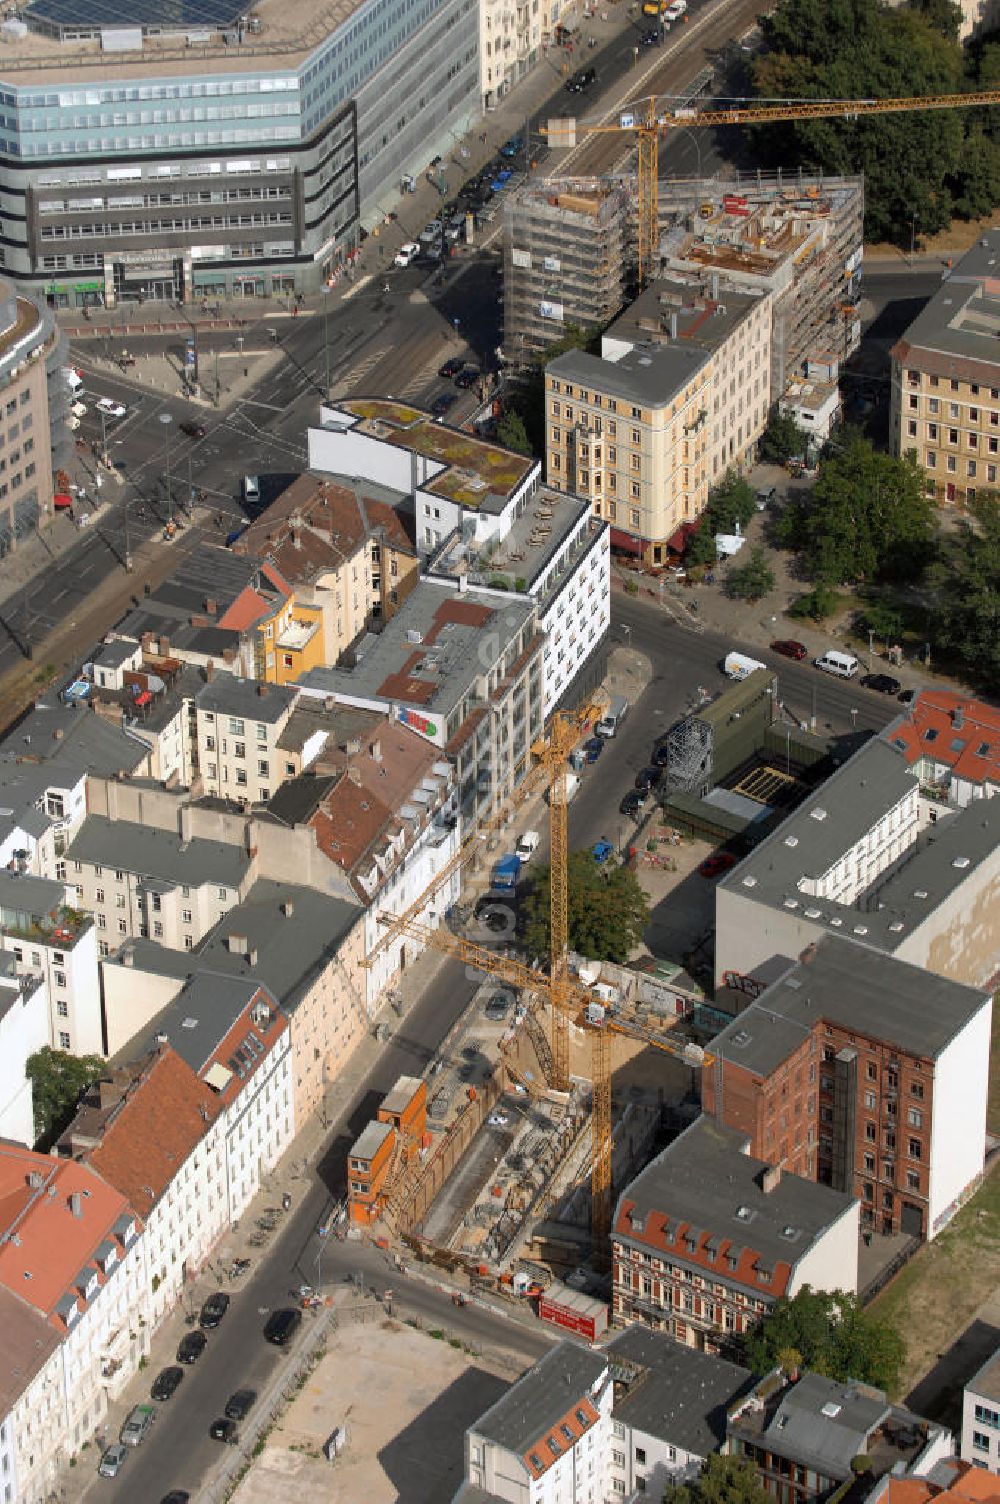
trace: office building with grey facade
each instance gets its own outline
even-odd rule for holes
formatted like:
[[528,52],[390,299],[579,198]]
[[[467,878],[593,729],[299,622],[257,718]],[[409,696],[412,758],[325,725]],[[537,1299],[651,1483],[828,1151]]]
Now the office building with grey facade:
[[74,0],[37,0],[0,30],[0,267],[59,306],[287,293],[320,287],[355,247],[364,227],[381,219],[404,174],[422,171],[477,115],[479,52],[477,0],[263,0],[250,12],[237,0],[180,0],[166,11],[145,0],[106,0],[98,10]]

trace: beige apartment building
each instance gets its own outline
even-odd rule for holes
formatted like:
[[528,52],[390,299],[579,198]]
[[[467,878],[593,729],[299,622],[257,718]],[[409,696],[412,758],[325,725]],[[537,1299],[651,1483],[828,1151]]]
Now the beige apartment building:
[[1000,310],[996,263],[1000,250],[1000,228],[987,230],[953,270],[892,350],[890,431],[895,454],[914,453],[938,501],[958,505],[974,500],[978,490],[997,486],[1000,463],[1000,361],[995,343]]
[[265,803],[288,775],[279,742],[292,713],[298,692],[291,687],[238,678],[222,673],[213,676],[196,695],[194,701],[197,735],[198,765],[205,793],[243,803]]
[[16,291],[7,278],[0,278],[0,559],[9,553],[47,517],[52,514],[53,496],[50,423],[46,361],[58,338],[50,314]]

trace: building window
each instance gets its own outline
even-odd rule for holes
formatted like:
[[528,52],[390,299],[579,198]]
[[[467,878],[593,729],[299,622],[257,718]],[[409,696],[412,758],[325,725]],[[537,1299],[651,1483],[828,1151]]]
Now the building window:
[[974,1407],[974,1418],[977,1422],[985,1424],[996,1430],[1000,1430],[1000,1411],[991,1408],[977,1403]]
[[911,1191],[920,1191],[920,1177],[917,1171],[907,1170],[907,1188]]
[[68,1017],[68,1003],[64,1000],[59,1000],[57,1003],[57,1015],[64,1018]]
[[908,1111],[907,1117],[909,1126],[916,1128],[922,1128],[923,1124],[923,1118],[922,1111],[916,1108],[911,1107]]
[[990,1450],[990,1438],[988,1434],[973,1430],[972,1435],[972,1446],[974,1450],[984,1452],[988,1454]]
[[908,1154],[911,1159],[918,1160],[922,1159],[922,1145],[919,1139],[911,1138],[908,1141]]
[[646,1465],[646,1449],[637,1446],[635,1449],[635,1462],[639,1465]]
[[59,1038],[60,1048],[64,1050],[69,1050],[71,1045],[70,1034],[64,1031],[60,1031]]

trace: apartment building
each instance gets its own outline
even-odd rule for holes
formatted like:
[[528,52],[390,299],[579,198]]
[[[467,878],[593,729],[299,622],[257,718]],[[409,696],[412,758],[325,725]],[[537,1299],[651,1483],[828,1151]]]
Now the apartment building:
[[746,1331],[782,1296],[792,1296],[807,1284],[815,1289],[856,1291],[860,1206],[850,1195],[782,1171],[751,1155],[748,1135],[703,1115],[657,1156],[619,1196],[612,1223],[613,1313],[618,1323],[641,1322],[699,1350],[715,1351]]
[[25,763],[0,761],[0,866],[50,879],[65,877],[63,860],[66,847],[85,816],[87,775],[82,767],[37,768]]
[[919,782],[922,798],[932,801],[931,815],[936,814],[936,806],[943,805],[950,810],[965,808],[975,800],[994,797],[1000,790],[1000,713],[991,705],[948,690],[920,690],[907,711],[881,733],[883,738],[899,749]]
[[546,479],[552,490],[576,493],[590,499],[594,516],[610,523],[612,545],[657,566],[666,563],[671,547],[679,549],[685,523],[691,524],[705,508],[710,480],[711,448],[712,358],[704,349],[672,343],[665,346],[637,345],[613,362],[579,351],[570,351],[549,362],[545,371]]
[[154,1328],[180,1299],[184,1284],[202,1268],[220,1234],[228,1227],[227,1169],[222,1108],[218,1096],[167,1043],[163,1045],[125,1065],[109,1067],[107,1074],[86,1089],[73,1119],[54,1146],[55,1157],[82,1163],[118,1191],[143,1220],[141,1251],[145,1277],[142,1310]]
[[6,276],[0,276],[0,513],[0,559],[7,556],[53,514],[52,438],[47,363],[57,351],[59,340],[51,314],[13,285]]
[[768,981],[767,966],[774,957],[794,958],[826,934],[844,934],[870,952],[882,953],[975,988],[987,986],[1000,967],[1000,945],[989,919],[1000,871],[1000,806],[994,799],[977,799],[966,808],[950,810],[940,799],[922,794],[915,745],[895,729],[889,739],[873,739],[830,777],[718,884],[716,894],[716,988],[742,976]]
[[204,793],[247,804],[265,803],[285,779],[284,764],[277,747],[297,699],[296,689],[221,674],[210,678],[194,697],[198,754],[197,761]]
[[856,1478],[854,1463],[860,1457],[868,1458],[870,1483],[930,1469],[953,1453],[953,1438],[949,1430],[889,1401],[884,1392],[867,1383],[838,1381],[811,1372],[789,1377],[780,1368],[763,1378],[731,1407],[727,1424],[727,1450],[751,1465],[760,1484],[778,1504],[804,1504],[829,1497],[836,1489],[849,1487]]
[[890,431],[895,454],[913,453],[935,497],[942,503],[960,505],[975,498],[978,491],[996,486],[1000,464],[1000,365],[997,361],[993,331],[1000,307],[995,280],[995,263],[1000,244],[1000,229],[986,229],[977,242],[945,277],[941,286],[892,349]]
[[772,400],[770,378],[773,296],[765,290],[721,292],[718,277],[711,278],[708,288],[694,287],[683,278],[664,275],[651,284],[602,335],[601,358],[613,362],[640,346],[660,348],[679,344],[703,350],[712,355],[711,425],[709,447],[709,484],[717,483],[729,468],[747,469],[755,460],[757,441],[767,425]]
[[456,766],[460,818],[474,822],[508,796],[528,771],[531,746],[542,732],[544,709],[542,668],[544,640],[538,629],[536,604],[524,596],[486,598],[423,581],[379,635],[359,645],[352,666],[315,670],[300,683],[300,692],[361,709],[378,710],[416,732]]
[[94,916],[100,956],[106,956],[129,938],[147,936],[173,949],[192,950],[227,911],[240,902],[252,885],[252,861],[245,847],[151,827],[94,813],[87,816],[67,851],[68,882],[75,886],[77,905]]
[[298,477],[233,544],[236,554],[270,563],[294,590],[300,606],[318,614],[322,653],[307,663],[293,648],[306,629],[301,625],[292,639],[287,632],[267,645],[276,683],[292,682],[316,662],[334,665],[346,649],[374,624],[390,618],[418,580],[418,563],[415,549],[396,510],[386,502],[365,494],[360,481],[354,487],[310,473]]
[[942,1229],[981,1179],[985,1155],[991,1015],[991,996],[835,935],[826,935],[753,1002],[713,1042],[714,1067],[703,1074],[703,1110],[748,1136],[751,1154],[858,1198],[864,1229],[931,1240]]
[[48,995],[44,979],[39,975],[18,976],[13,953],[0,951],[0,1138],[30,1146],[35,1140],[32,1083],[26,1072],[26,1064],[31,1055],[50,1043]]
[[507,197],[503,211],[503,349],[506,360],[520,366],[545,347],[561,338],[569,326],[586,330],[602,328],[612,320],[625,302],[627,288],[635,278],[634,249],[630,251],[630,193],[634,199],[635,180],[559,178],[527,183],[518,192]]
[[479,49],[481,109],[484,114],[493,110],[528,73],[539,57],[543,38],[549,41],[549,10],[557,20],[564,7],[559,0],[547,8],[538,0],[485,0],[479,8]]
[[47,1044],[79,1055],[104,1053],[103,1023],[98,968],[97,932],[90,916],[66,905],[67,888],[64,883],[0,870],[0,950],[12,955],[17,974],[31,993],[39,983],[44,985],[47,1008]]
[[[49,691],[36,700],[32,709],[19,721],[15,735],[7,737],[0,745],[0,767],[34,767],[46,770],[55,796],[78,787],[83,774],[102,777],[125,776],[147,777],[150,770],[150,750],[147,744],[130,734],[128,728],[97,714],[78,698]],[[79,812],[70,802],[62,819],[79,818]]]
[[990,1357],[964,1386],[961,1439],[961,1455],[964,1460],[996,1476],[1000,1476],[1000,1348]]
[[485,1498],[508,1501],[512,1504],[604,1504],[607,1459],[611,1434],[611,1409],[614,1392],[607,1355],[564,1340],[548,1352],[465,1432],[465,1479],[452,1504],[469,1504]]
[[[404,933],[374,954],[385,929],[383,915],[404,915],[453,858],[460,844],[455,768],[434,745],[403,724],[378,713],[337,707],[333,718],[341,723],[335,742],[320,758],[314,772],[287,782],[270,803],[269,818],[314,835],[320,851],[341,871],[365,909],[365,952],[370,961],[363,978],[368,1008],[373,1011],[382,992],[423,946]],[[421,918],[428,923],[428,911],[440,914],[457,901],[461,890],[461,873],[457,870],[440,884]]]
[[3,1432],[18,1504],[45,1504],[61,1470],[91,1437],[148,1352],[151,1326],[136,1319],[144,1313],[146,1283],[141,1246],[142,1223],[123,1195],[85,1165],[0,1143],[0,1301],[3,1305],[5,1365]]

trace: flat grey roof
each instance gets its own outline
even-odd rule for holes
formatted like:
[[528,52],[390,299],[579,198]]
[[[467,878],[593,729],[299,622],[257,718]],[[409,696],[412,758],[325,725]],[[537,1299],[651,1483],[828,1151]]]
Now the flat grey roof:
[[103,668],[112,668],[121,667],[135,657],[141,650],[139,641],[120,639],[116,639],[110,642],[102,642],[93,653],[93,662]]
[[603,1349],[610,1360],[641,1370],[614,1405],[613,1417],[633,1428],[703,1458],[720,1449],[726,1440],[727,1406],[757,1383],[749,1369],[682,1345],[666,1335],[635,1325],[615,1336]]
[[230,674],[220,672],[214,675],[211,681],[205,684],[195,697],[197,711],[227,715],[272,724],[281,719],[297,698],[297,691],[293,686],[266,684],[261,681],[238,678]]
[[166,883],[199,886],[206,883],[218,883],[237,888],[249,870],[250,860],[245,850],[235,845],[199,838],[184,841],[175,833],[124,821],[115,821],[103,816],[89,815],[84,820],[67,853],[68,858],[126,871]]
[[[171,1047],[198,1075],[204,1069],[261,986],[257,978],[237,978],[198,968],[176,998],[165,1006],[141,1035],[129,1041],[125,1051],[130,1059],[155,1048],[158,1034],[166,1034]],[[269,998],[272,1009],[276,1000]]]
[[524,1375],[469,1429],[476,1434],[523,1456],[584,1398],[589,1398],[607,1370],[607,1359],[604,1354],[565,1339],[550,1350]]
[[995,285],[1000,257],[1000,229],[994,227],[984,230],[978,240],[944,279],[941,285],[904,333],[903,344],[997,366],[996,330],[1000,315],[1000,299],[995,292],[982,290],[984,281]]
[[994,1402],[1000,1401],[1000,1348],[995,1352],[966,1384],[966,1390],[976,1395]]
[[66,889],[63,883],[29,874],[19,874],[6,868],[0,868],[0,915],[7,913],[20,913],[44,916],[64,905],[66,900]]
[[708,363],[710,356],[707,350],[675,345],[638,344],[618,361],[609,361],[582,351],[570,351],[549,362],[546,369],[559,379],[573,381],[620,398],[648,406],[664,406]]
[[990,999],[988,994],[885,954],[861,947],[845,936],[825,935],[817,943],[808,959],[799,961],[743,1011],[712,1043],[712,1052],[764,1078],[810,1035],[818,1020],[823,1019],[863,1036],[884,1040],[913,1055],[935,1059]]
[[391,1124],[380,1121],[369,1121],[357,1139],[352,1146],[349,1152],[350,1157],[369,1160],[373,1158],[387,1137],[395,1132]]
[[660,349],[668,339],[673,344],[669,333],[671,317],[677,317],[676,343],[679,347],[716,351],[761,302],[761,296],[728,288],[713,298],[707,294],[703,286],[688,277],[665,274],[653,281],[604,332],[604,337],[612,340],[653,343]]
[[33,709],[0,744],[0,759],[6,762],[30,758],[35,765],[65,765],[68,771],[80,769],[98,776],[111,777],[121,770],[130,773],[150,755],[148,746],[85,706],[79,704],[69,705],[47,698],[38,701]]
[[[768,1193],[761,1188],[767,1165],[743,1152],[747,1136],[704,1114],[654,1159],[623,1192],[618,1205],[630,1201],[641,1218],[655,1212],[667,1216],[674,1231],[683,1224],[755,1252],[770,1268],[782,1262],[794,1266],[815,1241],[854,1204],[852,1196],[785,1172]],[[620,1229],[620,1212],[615,1216],[616,1236],[638,1247],[645,1247],[644,1235]],[[686,1253],[677,1250],[669,1256],[684,1262]]]
[[[591,511],[590,502],[576,495],[556,492],[541,485],[524,503],[524,507],[505,536],[490,553],[493,539],[477,542],[456,531],[429,560],[427,573],[458,577],[464,574],[472,584],[488,585],[497,577],[506,577],[513,583],[521,577],[530,591],[582,517]],[[589,533],[582,539],[585,545],[592,540]]]
[[[501,603],[422,580],[380,634],[364,641],[357,649],[360,660],[355,668],[325,667],[312,669],[299,680],[300,687],[316,694],[339,694],[376,701],[403,703],[445,717],[462,702],[473,685],[501,656],[536,610],[533,600],[508,595]],[[441,623],[438,613],[452,604],[467,611],[477,607],[490,614],[478,625],[452,619]],[[482,661],[476,648],[489,633],[489,660]],[[411,696],[406,680],[420,681],[421,693]]]

